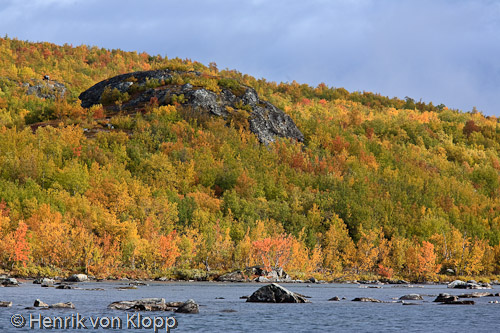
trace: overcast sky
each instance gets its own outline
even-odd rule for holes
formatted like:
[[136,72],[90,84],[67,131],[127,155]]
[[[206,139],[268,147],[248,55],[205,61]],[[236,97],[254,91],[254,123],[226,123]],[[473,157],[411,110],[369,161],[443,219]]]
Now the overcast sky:
[[500,115],[500,0],[247,0],[144,0],[140,1],[118,0],[0,0],[0,34],[23,40],[52,42],[57,44],[88,45],[149,53],[162,56],[188,58],[204,63],[217,62],[219,69],[228,68],[276,82],[297,81],[315,86],[322,82],[332,87],[344,87],[350,91],[370,91],[391,97],[411,97],[415,99],[469,111],[475,106],[486,115]]

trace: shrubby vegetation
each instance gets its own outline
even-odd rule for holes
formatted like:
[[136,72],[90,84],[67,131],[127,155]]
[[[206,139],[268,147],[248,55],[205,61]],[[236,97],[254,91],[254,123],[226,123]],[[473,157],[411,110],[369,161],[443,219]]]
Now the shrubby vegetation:
[[[207,67],[197,62],[93,47],[32,43],[2,37],[0,47],[0,268],[22,275],[63,275],[72,272],[84,272],[98,276],[189,276],[189,271],[210,276],[256,264],[283,268],[296,277],[321,276],[326,278],[397,277],[418,281],[439,279],[442,274],[491,277],[500,273],[500,206],[499,173],[500,130],[497,119],[477,112],[466,113],[409,99],[401,100],[367,92],[349,92],[342,88],[270,82],[233,71],[219,71],[214,63]],[[289,113],[304,134],[305,144],[284,140],[263,147],[244,124],[243,110],[231,110],[230,126],[221,118],[198,118],[194,111],[182,108],[183,96],[177,96],[171,105],[159,107],[153,103],[140,114],[123,113],[111,115],[108,128],[98,127],[107,112],[102,106],[82,109],[76,96],[95,83],[120,73],[161,68],[203,72],[204,77],[180,76],[167,84],[189,83],[216,91],[223,88],[239,92],[240,83],[253,87],[260,96]],[[69,88],[64,99],[48,100],[26,95],[22,83],[47,75]],[[101,104],[125,101],[127,96],[109,91]]]

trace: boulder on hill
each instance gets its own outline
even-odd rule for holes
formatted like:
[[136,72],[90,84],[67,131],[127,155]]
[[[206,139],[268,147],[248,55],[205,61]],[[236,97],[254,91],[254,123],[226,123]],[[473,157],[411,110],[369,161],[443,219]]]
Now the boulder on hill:
[[160,106],[164,105],[175,104],[192,117],[203,119],[207,115],[231,119],[248,127],[257,137],[260,142],[266,144],[275,141],[276,137],[290,138],[302,142],[304,137],[291,118],[284,112],[272,104],[259,98],[255,90],[239,83],[233,79],[213,77],[194,71],[177,71],[166,69],[128,73],[116,76],[103,81],[96,84],[80,94],[81,106],[88,108],[101,103],[108,111],[138,111],[143,109],[152,102]]

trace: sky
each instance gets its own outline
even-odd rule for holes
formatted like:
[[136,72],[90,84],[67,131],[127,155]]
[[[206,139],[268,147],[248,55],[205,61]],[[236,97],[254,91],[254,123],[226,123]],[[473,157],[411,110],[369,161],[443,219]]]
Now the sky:
[[58,44],[87,45],[129,51],[147,52],[152,55],[187,58],[206,64],[216,62],[219,69],[231,69],[270,81],[306,83],[315,86],[323,82],[332,87],[343,87],[350,91],[369,91],[391,97],[411,98],[468,112],[474,107],[485,114],[500,116],[500,35],[500,0],[239,0],[0,0],[0,35],[31,41],[46,41]]

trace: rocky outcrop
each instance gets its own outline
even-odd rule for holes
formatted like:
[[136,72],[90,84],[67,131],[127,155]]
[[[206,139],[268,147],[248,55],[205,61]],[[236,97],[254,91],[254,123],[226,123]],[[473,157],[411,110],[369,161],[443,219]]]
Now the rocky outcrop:
[[65,94],[67,89],[66,89],[65,85],[59,82],[50,80],[46,80],[39,82],[28,82],[22,85],[26,88],[26,95],[33,95],[39,98],[54,99],[63,98]]
[[43,279],[42,279],[41,283],[41,287],[53,287],[55,282],[53,279],[45,278]]
[[309,303],[309,301],[303,296],[290,291],[283,287],[275,283],[270,284],[260,288],[251,295],[246,301],[249,302],[256,302],[279,303]]
[[272,269],[269,271],[265,270],[262,266],[252,266],[247,268],[243,270],[239,270],[222,275],[216,279],[221,282],[248,282],[252,280],[252,278],[254,282],[268,283],[285,282],[291,282],[292,280],[290,277],[282,268]]
[[[152,101],[160,105],[165,105],[175,103],[192,114],[200,116],[204,114],[247,121],[249,129],[256,135],[261,143],[267,144],[274,141],[276,137],[291,138],[302,142],[304,137],[291,118],[281,110],[272,104],[259,98],[255,90],[230,79],[221,79],[193,71],[189,72],[175,71],[166,69],[162,70],[135,72],[119,75],[98,83],[82,93],[79,97],[83,107],[88,108],[97,104],[102,104],[109,110],[139,110]],[[217,86],[192,85],[204,79],[215,81]]]

